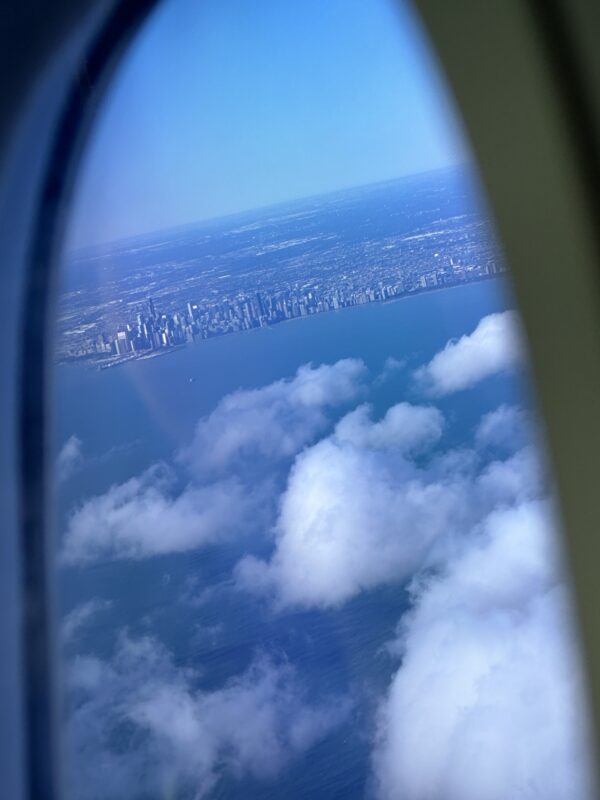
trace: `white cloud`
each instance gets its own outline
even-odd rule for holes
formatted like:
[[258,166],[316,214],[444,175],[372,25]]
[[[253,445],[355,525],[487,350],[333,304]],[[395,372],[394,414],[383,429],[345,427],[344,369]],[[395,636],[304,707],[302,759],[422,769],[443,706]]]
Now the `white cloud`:
[[234,478],[201,487],[189,485],[179,493],[174,492],[172,473],[163,465],[156,466],[120,485],[113,485],[105,494],[90,498],[70,514],[62,545],[62,558],[65,564],[82,564],[97,560],[120,558],[136,559],[168,553],[181,552],[197,548],[233,535],[244,529],[243,523],[254,499]]
[[112,605],[111,601],[96,597],[77,606],[65,616],[62,622],[61,629],[62,639],[65,644],[70,643],[74,640],[85,626],[101,611],[109,609]]
[[82,445],[81,439],[75,435],[71,435],[63,445],[56,459],[56,469],[58,481],[62,483],[66,481],[81,465],[83,460]]
[[537,501],[490,514],[481,532],[461,556],[451,561],[442,574],[415,584],[415,608],[403,619],[398,647],[403,659],[380,712],[377,744],[373,760],[378,796],[384,800],[400,797],[415,800],[592,800],[591,769],[586,709],[568,596],[561,577],[554,526],[546,503]]
[[474,331],[456,341],[449,341],[443,350],[437,353],[428,364],[421,367],[415,372],[416,381],[430,394],[436,396],[444,395],[472,387],[485,378],[518,365],[523,359],[523,341],[517,314],[513,310],[489,315],[481,319]]
[[476,443],[479,448],[489,447],[503,449],[510,449],[532,439],[532,424],[529,414],[519,407],[503,404],[496,409],[484,415],[481,419],[476,431]]
[[[412,580],[413,609],[404,617],[390,650],[401,658],[379,713],[373,765],[376,790],[381,800],[588,800],[592,797],[580,666],[570,632],[571,619],[551,515],[545,497],[547,484],[525,412],[504,405],[484,417],[475,432],[475,449],[435,451],[445,428],[438,408],[398,403],[377,421],[366,404],[344,415],[330,434],[315,443],[331,426],[331,409],[357,399],[365,387],[363,362],[348,359],[331,366],[301,367],[294,379],[227,396],[199,425],[186,455],[193,481],[181,490],[170,470],[160,465],[87,501],[71,514],[63,544],[63,560],[74,565],[105,558],[139,558],[192,549],[245,533],[265,504],[265,496],[231,477],[230,471],[263,460],[295,457],[273,531],[273,552],[268,560],[244,556],[235,571],[237,588],[267,595],[277,608],[336,608],[365,590]],[[201,798],[211,792],[221,775],[269,778],[330,731],[347,714],[347,703],[312,703],[293,668],[264,657],[220,689],[204,692],[195,672],[175,667],[169,654],[156,640],[123,637],[112,660],[80,656],[70,670],[72,764],[79,764],[73,783],[84,800],[100,785],[109,800],[149,792]],[[449,345],[417,374],[434,395],[458,390],[519,362],[520,352],[513,313],[485,317],[471,335]],[[65,638],[73,637],[98,609],[91,600],[65,619]],[[223,479],[203,486],[200,481],[217,472]],[[248,485],[258,486],[257,477],[245,475]]]
[[445,526],[452,497],[424,484],[405,466],[388,464],[380,452],[368,451],[327,439],[300,455],[294,465],[282,503],[276,530],[276,547],[270,562],[266,563],[249,556],[239,563],[236,572],[239,585],[252,591],[260,590],[274,593],[278,606],[326,607],[338,606],[362,591],[386,582],[405,578],[420,566],[432,540]]
[[424,566],[442,562],[461,544],[470,531],[495,505],[516,503],[537,495],[540,486],[539,471],[533,453],[525,449],[505,460],[481,468],[475,453],[450,453],[418,465],[409,458],[410,452],[430,448],[441,434],[443,419],[438,409],[400,404],[390,409],[381,421],[370,422],[367,407],[361,407],[340,420],[333,435],[301,453],[297,458],[288,481],[275,530],[275,549],[268,563],[247,555],[236,567],[237,584],[246,590],[271,594],[278,606],[337,607],[359,593],[385,583],[404,581]]
[[406,366],[406,361],[398,359],[394,357],[388,357],[385,361],[382,369],[373,382],[375,386],[381,386],[394,376],[403,370]]
[[[235,392],[223,398],[213,413],[198,423],[192,443],[181,456],[191,467],[191,482],[182,490],[177,490],[175,475],[167,466],[159,464],[98,496],[92,497],[70,513],[62,544],[62,561],[67,564],[83,564],[99,560],[131,558],[135,559],[196,549],[235,535],[246,535],[251,527],[262,524],[272,499],[266,496],[267,480],[257,483],[256,462],[258,456],[275,459],[293,455],[329,425],[328,409],[350,402],[364,391],[365,365],[357,359],[345,359],[331,365],[301,366],[293,379],[278,381],[260,389]],[[239,478],[222,474],[242,469],[244,458],[247,468],[245,486]],[[67,451],[72,455],[81,446],[72,438]]]
[[366,369],[362,361],[355,359],[344,359],[332,365],[301,365],[293,379],[277,381],[259,389],[238,391],[224,397],[213,412],[198,423],[191,446],[184,451],[183,457],[197,474],[204,475],[222,471],[237,465],[242,457],[280,458],[292,456],[324,430],[328,423],[327,409],[342,405],[356,399],[364,389]]
[[350,443],[360,447],[395,450],[402,453],[409,453],[429,448],[438,441],[443,431],[444,421],[442,413],[436,408],[429,406],[417,406],[402,402],[391,407],[380,421],[373,423],[370,418],[371,410],[368,405],[362,405],[342,418],[335,428],[336,441]]
[[176,667],[169,653],[155,639],[122,636],[113,659],[107,662],[93,657],[79,657],[72,663],[69,674],[69,693],[72,706],[68,734],[71,770],[70,782],[78,798],[97,797],[97,787],[102,786],[102,797],[110,799],[147,795],[204,797],[214,788],[223,773],[238,779],[248,775],[265,780],[272,779],[292,760],[306,751],[344,720],[349,710],[348,701],[336,697],[320,703],[310,699],[293,666],[259,655],[244,673],[214,691],[204,691],[196,686],[198,677],[192,670]]

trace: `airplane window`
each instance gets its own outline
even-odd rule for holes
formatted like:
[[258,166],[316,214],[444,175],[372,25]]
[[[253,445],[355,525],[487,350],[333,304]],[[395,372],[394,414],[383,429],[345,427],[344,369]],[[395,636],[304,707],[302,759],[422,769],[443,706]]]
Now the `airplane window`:
[[143,28],[114,79],[84,155],[66,237],[56,324],[54,408],[57,580],[59,593],[64,777],[67,797],[85,800],[184,798],[361,798],[421,800],[587,800],[594,795],[582,670],[543,436],[528,373],[527,349],[507,270],[472,155],[442,74],[411,6],[404,0],[275,2],[165,0]]

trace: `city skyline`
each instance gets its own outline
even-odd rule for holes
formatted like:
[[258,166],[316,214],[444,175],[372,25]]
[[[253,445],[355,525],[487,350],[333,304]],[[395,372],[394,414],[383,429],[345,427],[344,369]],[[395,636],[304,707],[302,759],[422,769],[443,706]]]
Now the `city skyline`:
[[[190,227],[122,242],[104,250],[98,247],[70,264],[71,291],[63,294],[58,359],[89,358],[99,365],[110,366],[125,360],[156,354],[198,340],[273,325],[284,321],[374,302],[387,302],[420,292],[487,278],[505,270],[490,225],[472,205],[478,190],[469,171],[445,170],[316,197],[215,221],[214,225]],[[86,271],[104,270],[104,287],[85,286]],[[338,222],[343,213],[350,213],[351,226]]]
[[127,323],[111,337],[100,333],[95,342],[89,342],[89,348],[72,357],[109,356],[100,366],[110,367],[131,359],[164,352],[196,341],[268,326],[321,313],[346,309],[369,303],[399,300],[420,292],[454,287],[469,282],[491,278],[506,271],[502,263],[493,262],[479,267],[466,268],[455,263],[421,275],[419,283],[407,286],[402,284],[366,288],[348,295],[339,290],[333,290],[330,298],[323,299],[311,291],[297,298],[279,299],[256,292],[254,297],[248,296],[234,304],[223,302],[219,313],[211,318],[198,302],[188,301],[185,311],[178,311],[171,314],[158,312],[153,297],[147,297],[147,316],[139,309],[135,322]]

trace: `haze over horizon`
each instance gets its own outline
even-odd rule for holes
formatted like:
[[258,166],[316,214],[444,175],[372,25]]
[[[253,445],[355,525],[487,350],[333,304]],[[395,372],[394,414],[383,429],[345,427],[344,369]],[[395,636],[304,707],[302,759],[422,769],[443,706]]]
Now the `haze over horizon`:
[[329,197],[334,197],[339,194],[356,192],[407,180],[416,179],[429,174],[442,173],[446,170],[464,170],[468,177],[470,164],[463,162],[446,166],[388,178],[378,181],[341,187],[335,189],[308,195],[287,198],[271,203],[255,207],[244,208],[230,212],[188,221],[180,224],[140,231],[113,239],[100,241],[92,244],[84,244],[66,252],[68,258],[86,257],[95,251],[107,252],[116,246],[145,237],[160,237],[175,233],[181,230],[192,229],[196,226],[208,226],[248,216],[257,215],[271,211],[318,200],[324,200]]
[[377,0],[366,8],[357,0],[335,0],[325,5],[309,0],[300,7],[269,0],[258,8],[243,0],[199,4],[189,0],[168,0],[158,7],[130,49],[108,92],[83,159],[67,236],[67,251],[195,223],[458,164],[467,160],[460,125],[418,20],[408,2]]

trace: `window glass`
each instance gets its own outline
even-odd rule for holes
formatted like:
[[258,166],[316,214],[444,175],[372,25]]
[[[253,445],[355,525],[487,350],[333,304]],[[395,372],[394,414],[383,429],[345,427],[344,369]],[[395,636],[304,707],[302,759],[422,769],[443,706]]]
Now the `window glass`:
[[581,667],[541,430],[529,381],[526,345],[504,260],[465,137],[441,73],[413,10],[404,1],[165,0],[141,31],[110,88],[83,160],[65,246],[56,328],[55,398],[57,571],[61,619],[64,772],[67,796],[75,798],[364,798],[420,800],[586,800],[593,795]]

